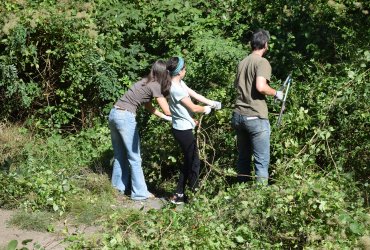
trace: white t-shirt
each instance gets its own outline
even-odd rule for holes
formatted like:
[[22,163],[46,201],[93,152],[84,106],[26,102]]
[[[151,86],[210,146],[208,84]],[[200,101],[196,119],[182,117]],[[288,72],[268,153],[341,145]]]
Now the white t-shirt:
[[194,113],[189,110],[182,104],[181,100],[186,97],[189,97],[189,94],[187,90],[187,86],[184,81],[181,81],[180,84],[172,82],[170,90],[170,101],[169,105],[172,117],[172,124],[173,128],[179,130],[183,130],[194,129],[195,127],[195,123],[192,117]]

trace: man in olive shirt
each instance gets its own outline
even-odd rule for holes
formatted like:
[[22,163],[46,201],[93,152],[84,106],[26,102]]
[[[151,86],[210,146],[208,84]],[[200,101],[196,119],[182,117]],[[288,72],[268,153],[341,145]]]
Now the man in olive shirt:
[[281,101],[283,97],[282,91],[277,91],[269,86],[271,74],[271,67],[269,62],[263,56],[268,49],[268,42],[270,38],[269,32],[261,29],[253,34],[251,41],[252,53],[250,54],[239,63],[235,85],[237,92],[237,96],[232,120],[232,124],[236,132],[239,155],[237,163],[238,177],[238,182],[244,182],[250,180],[251,174],[251,160],[253,155],[254,159],[255,171],[258,182],[267,184],[269,175],[268,169],[270,158],[270,127],[267,106],[265,99],[265,95],[273,96]]

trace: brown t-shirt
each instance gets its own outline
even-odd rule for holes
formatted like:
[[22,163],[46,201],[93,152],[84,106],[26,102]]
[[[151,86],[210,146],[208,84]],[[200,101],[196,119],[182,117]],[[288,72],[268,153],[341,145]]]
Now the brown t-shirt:
[[271,75],[271,67],[269,62],[264,58],[258,55],[250,54],[239,63],[237,76],[235,82],[235,86],[237,89],[237,97],[234,112],[242,115],[249,116],[249,117],[253,116],[261,118],[268,119],[268,114],[267,105],[265,100],[265,96],[258,91],[256,87],[256,80],[257,76],[263,76],[269,83]]
[[135,114],[139,106],[152,100],[153,97],[163,97],[163,94],[161,92],[161,87],[159,83],[154,81],[147,83],[145,78],[132,85],[129,89],[115,104],[115,105],[127,110]]

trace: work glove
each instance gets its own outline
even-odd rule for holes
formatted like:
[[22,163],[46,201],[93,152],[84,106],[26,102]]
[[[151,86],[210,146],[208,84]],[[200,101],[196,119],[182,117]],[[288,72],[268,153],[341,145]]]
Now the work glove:
[[222,106],[221,103],[222,102],[215,101],[211,101],[214,103],[210,106],[216,110],[220,110]]
[[207,115],[211,112],[211,106],[204,106],[204,114]]
[[162,114],[161,117],[163,119],[167,121],[168,121],[172,122],[172,117],[170,116],[168,116],[164,114]]
[[282,101],[284,97],[284,95],[283,91],[276,91],[275,97],[274,95],[275,100],[279,100]]

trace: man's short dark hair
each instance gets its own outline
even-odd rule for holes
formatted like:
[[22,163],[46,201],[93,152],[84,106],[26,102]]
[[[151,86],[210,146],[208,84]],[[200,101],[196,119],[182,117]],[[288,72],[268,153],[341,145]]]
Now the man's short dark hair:
[[259,50],[264,48],[266,43],[269,41],[270,37],[270,35],[268,31],[262,29],[258,29],[258,30],[254,32],[252,36],[251,43],[252,50]]

